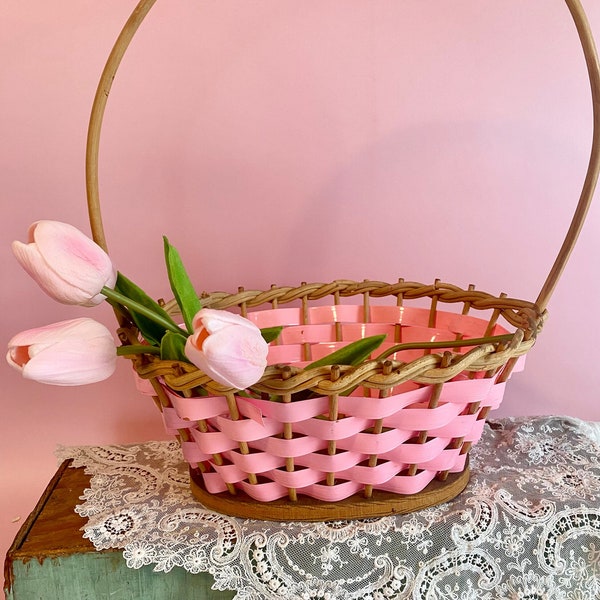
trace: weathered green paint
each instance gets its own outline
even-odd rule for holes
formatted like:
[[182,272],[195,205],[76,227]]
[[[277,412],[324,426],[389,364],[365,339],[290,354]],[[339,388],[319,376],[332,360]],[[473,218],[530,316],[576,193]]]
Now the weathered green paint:
[[23,524],[6,556],[5,569],[5,591],[7,600],[225,600],[232,600],[234,591],[215,591],[210,589],[215,580],[208,573],[192,574],[179,567],[168,573],[155,573],[151,564],[138,570],[129,568],[119,549],[97,551],[88,539],[83,538],[81,530],[86,521],[75,512],[74,507],[79,502],[84,489],[89,487],[89,476],[81,469],[70,468],[67,460],[55,474],[34,510]]
[[26,562],[16,561],[12,563],[12,587],[6,590],[7,600],[193,600],[231,600],[235,593],[231,591],[216,591],[211,589],[214,580],[208,573],[191,574],[180,568],[174,568],[170,573],[155,573],[150,565],[137,570],[128,568],[120,552],[83,553],[44,559],[41,563],[36,558]]

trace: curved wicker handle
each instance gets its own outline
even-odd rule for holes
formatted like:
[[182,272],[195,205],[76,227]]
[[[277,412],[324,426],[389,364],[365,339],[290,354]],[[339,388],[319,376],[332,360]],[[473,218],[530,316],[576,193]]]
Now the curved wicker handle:
[[[591,86],[593,115],[593,133],[591,154],[580,198],[564,241],[536,301],[540,310],[545,309],[575,245],[590,206],[600,171],[600,65],[589,23],[579,0],[565,0],[576,27],[584,54]],[[88,132],[86,152],[86,185],[89,217],[93,239],[107,251],[107,246],[102,222],[99,199],[98,170],[98,153],[102,121],[111,86],[122,58],[138,28],[156,0],[140,0],[121,32],[114,45],[101,76],[93,103]]]

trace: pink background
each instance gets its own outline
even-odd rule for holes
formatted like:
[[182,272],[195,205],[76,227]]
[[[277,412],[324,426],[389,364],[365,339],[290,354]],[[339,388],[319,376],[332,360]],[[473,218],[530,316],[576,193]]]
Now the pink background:
[[[162,233],[179,248],[200,291],[287,285],[340,278],[432,281],[437,277],[464,287],[471,282],[486,291],[534,300],[563,238],[585,174],[591,138],[591,102],[583,59],[567,9],[561,1],[398,0],[272,0],[201,2],[159,1],[136,37],[113,86],[101,143],[101,193],[110,252],[117,267],[157,297],[169,294],[162,264]],[[76,309],[56,304],[40,292],[12,259],[9,243],[24,238],[30,222],[43,218],[67,221],[88,232],[84,185],[84,149],[87,121],[96,84],[115,37],[135,4],[134,0],[27,2],[4,0],[0,24],[0,159],[3,218],[0,224],[2,263],[1,340],[23,329],[81,315],[91,316],[114,328],[110,308]],[[131,442],[164,437],[153,405],[136,394],[124,360],[112,380],[82,388],[53,388],[25,381],[2,363],[3,400],[0,460],[0,555],[4,552],[56,468],[55,445]],[[600,203],[596,203],[551,304],[549,321],[523,372],[511,380],[503,406],[494,415],[565,414],[600,421],[600,368],[596,367],[595,324],[600,292]],[[585,0],[593,30],[600,33],[600,3]]]

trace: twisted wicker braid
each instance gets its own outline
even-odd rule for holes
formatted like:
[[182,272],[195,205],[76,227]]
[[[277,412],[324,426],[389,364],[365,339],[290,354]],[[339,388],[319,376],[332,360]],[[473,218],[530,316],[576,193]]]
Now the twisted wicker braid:
[[[338,296],[343,298],[367,295],[374,298],[397,297],[399,302],[424,298],[435,298],[442,303],[464,303],[477,310],[497,309],[508,322],[515,327],[530,330],[535,334],[540,330],[545,314],[532,302],[502,296],[498,297],[488,293],[472,289],[466,290],[452,284],[437,282],[433,284],[425,284],[401,280],[394,284],[367,280],[360,282],[349,280],[336,280],[330,283],[304,283],[298,287],[280,286],[273,286],[267,291],[239,289],[237,293],[232,294],[224,292],[202,293],[201,299],[204,306],[219,309],[226,309],[234,306],[255,307],[266,304],[277,305],[290,303],[301,300],[308,301],[318,300],[330,296]],[[173,311],[176,305],[173,300],[164,305],[167,310]]]
[[[333,382],[331,378],[331,366],[305,370],[297,367],[280,365],[268,367],[260,381],[252,387],[257,391],[273,395],[291,394],[308,390],[321,395],[341,394],[358,386],[374,389],[387,389],[409,381],[421,384],[431,384],[447,382],[463,372],[475,372],[495,370],[504,366],[509,360],[526,354],[536,341],[532,338],[511,345],[503,350],[499,350],[497,344],[484,344],[476,347],[464,354],[453,354],[451,364],[441,368],[442,356],[435,354],[426,355],[408,363],[372,360],[363,363],[357,367],[339,366],[341,376]],[[228,389],[216,383],[192,365],[173,361],[162,361],[150,355],[145,362],[137,364],[136,369],[141,378],[147,379],[161,377],[170,388],[179,391],[184,391],[202,387],[218,395],[224,393]],[[291,370],[292,375],[286,378],[281,377],[284,369]]]

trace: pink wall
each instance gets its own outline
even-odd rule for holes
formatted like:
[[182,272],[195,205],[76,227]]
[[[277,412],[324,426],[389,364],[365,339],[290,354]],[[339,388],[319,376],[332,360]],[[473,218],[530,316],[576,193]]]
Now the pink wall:
[[[161,235],[165,233],[180,250],[200,290],[232,289],[345,278],[441,280],[534,300],[563,237],[580,189],[589,156],[591,105],[583,58],[565,5],[544,0],[456,1],[273,0],[204,2],[162,1],[155,7],[135,39],[112,89],[101,146],[101,188],[109,246],[116,265],[157,297],[168,293],[161,258]],[[23,329],[90,312],[57,305],[44,296],[16,265],[8,250],[11,239],[24,239],[29,222],[42,218],[66,220],[88,231],[84,194],[84,144],[89,111],[97,79],[116,35],[136,2],[130,0],[27,2],[5,0],[0,25],[0,160],[3,211],[0,232],[3,271],[1,325],[2,341]],[[4,363],[1,451],[1,554],[55,470],[55,445],[127,442],[163,437],[153,407],[136,395],[124,362],[115,377],[101,384],[77,389],[50,388],[24,381]],[[600,421],[600,369],[595,367],[595,316],[600,294],[600,203],[595,204],[559,288],[550,303],[550,318],[524,373],[514,378],[498,416],[555,413]],[[584,0],[593,29],[600,33],[600,3]],[[113,327],[109,307],[99,307],[93,316]]]

